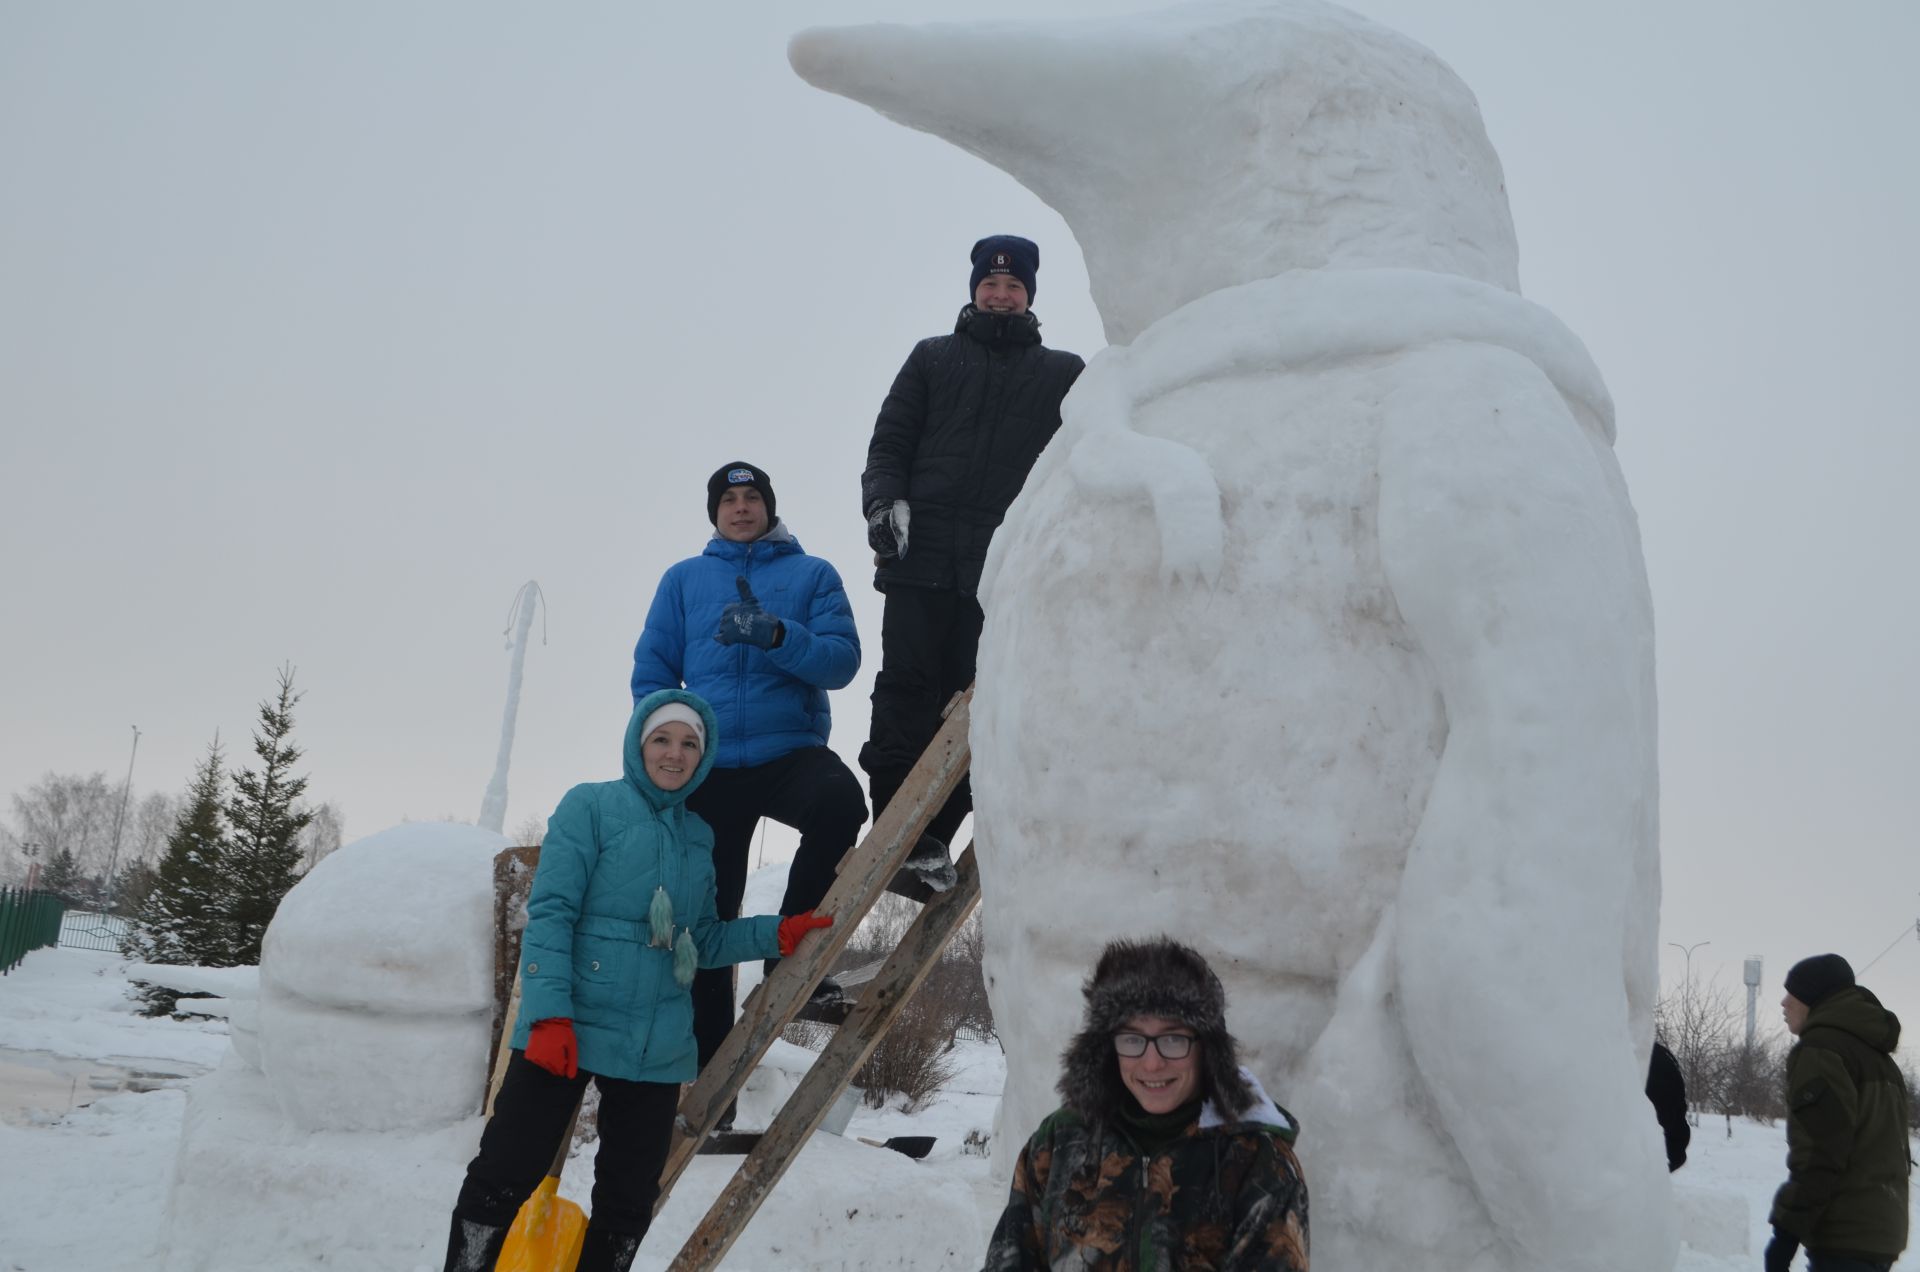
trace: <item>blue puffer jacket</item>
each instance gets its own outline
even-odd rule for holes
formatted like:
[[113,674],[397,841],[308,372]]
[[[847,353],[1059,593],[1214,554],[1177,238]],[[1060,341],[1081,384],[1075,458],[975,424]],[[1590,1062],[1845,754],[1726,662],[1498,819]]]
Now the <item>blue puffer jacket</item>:
[[721,921],[716,914],[711,829],[683,803],[713,766],[713,748],[709,745],[692,780],[676,792],[664,792],[645,775],[640,731],[648,714],[670,701],[687,702],[703,715],[709,740],[715,737],[715,714],[697,695],[676,689],[651,694],[637,706],[626,729],[623,780],[576,785],[564,796],[548,824],[530,897],[521,958],[522,997],[511,1046],[524,1049],[532,1023],[557,1016],[573,1020],[582,1070],[615,1078],[662,1083],[691,1082],[698,1070],[690,994],[675,980],[673,950],[651,942],[650,911],[657,889],[664,888],[671,903],[674,933],[690,932],[702,968],[778,956],[778,914]]
[[[852,613],[839,575],[827,561],[807,554],[778,520],[765,537],[745,545],[714,536],[700,556],[678,562],[663,575],[636,646],[631,687],[636,701],[659,689],[684,686],[710,701],[721,724],[716,766],[736,769],[764,764],[803,747],[827,745],[832,721],[826,692],[848,685],[860,666],[860,648]],[[715,639],[722,609],[740,599],[735,580],[744,576],[761,605],[785,625],[782,645],[769,651],[745,644],[723,645]]]

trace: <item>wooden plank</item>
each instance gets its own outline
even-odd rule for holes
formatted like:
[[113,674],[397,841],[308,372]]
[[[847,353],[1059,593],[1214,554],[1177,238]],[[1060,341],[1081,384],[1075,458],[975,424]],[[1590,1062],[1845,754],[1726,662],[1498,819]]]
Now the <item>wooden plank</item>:
[[492,1044],[493,1064],[483,1104],[483,1114],[489,1118],[504,1078],[510,1055],[509,1045],[520,1002],[519,952],[524,931],[524,915],[539,857],[539,845],[513,847],[496,854],[493,864],[495,943],[495,1010]]
[[865,838],[842,859],[838,876],[818,909],[835,917],[834,926],[810,933],[794,956],[780,960],[773,973],[750,995],[733,1030],[680,1102],[672,1145],[661,1179],[656,1215],[699,1146],[765,1054],[854,935],[854,931],[969,768],[970,689],[953,703],[941,728]]
[[873,1052],[905,1004],[937,965],[943,950],[977,902],[980,886],[971,843],[957,862],[957,884],[927,905],[869,986],[847,1023],[840,1028],[670,1265],[669,1272],[692,1272],[717,1267],[857,1070]]

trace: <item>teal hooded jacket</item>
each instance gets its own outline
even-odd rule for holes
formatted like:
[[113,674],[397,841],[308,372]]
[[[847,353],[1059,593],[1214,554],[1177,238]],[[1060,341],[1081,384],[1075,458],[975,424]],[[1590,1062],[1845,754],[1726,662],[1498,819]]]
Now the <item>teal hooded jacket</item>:
[[[717,967],[778,955],[778,914],[721,921],[716,912],[711,828],[685,807],[685,798],[709,774],[717,748],[717,725],[711,706],[692,692],[672,688],[650,694],[636,705],[625,732],[623,779],[575,786],[564,796],[548,823],[530,896],[520,963],[522,997],[511,1045],[524,1050],[532,1023],[557,1016],[573,1020],[582,1071],[621,1079],[663,1083],[691,1082],[698,1070],[690,994],[676,978],[674,946],[689,937],[700,967]],[[647,778],[642,758],[642,726],[651,712],[670,702],[683,702],[701,713],[707,741],[693,778],[678,791],[665,792]]]

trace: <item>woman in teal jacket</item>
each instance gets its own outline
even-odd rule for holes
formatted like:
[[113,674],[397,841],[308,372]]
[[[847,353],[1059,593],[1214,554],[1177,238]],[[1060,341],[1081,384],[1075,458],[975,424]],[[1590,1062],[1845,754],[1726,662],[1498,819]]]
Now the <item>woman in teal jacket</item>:
[[505,1079],[454,1208],[446,1269],[492,1269],[515,1213],[544,1176],[590,1077],[602,1094],[591,1214],[579,1272],[620,1272],[628,1267],[649,1224],[682,1084],[698,1076],[689,991],[694,970],[789,954],[805,931],[830,924],[830,917],[761,915],[724,922],[716,916],[711,830],[683,804],[713,765],[717,726],[710,706],[694,693],[669,688],[638,702],[625,733],[623,779],[575,786],[550,818],[529,902],[521,953],[521,1000]]

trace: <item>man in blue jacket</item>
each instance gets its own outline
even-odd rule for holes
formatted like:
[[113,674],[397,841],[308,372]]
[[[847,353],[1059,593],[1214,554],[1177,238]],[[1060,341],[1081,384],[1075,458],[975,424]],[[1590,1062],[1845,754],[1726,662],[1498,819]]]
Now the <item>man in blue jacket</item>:
[[[843,583],[831,563],[806,553],[778,516],[769,475],[749,462],[724,464],[707,482],[707,513],[715,531],[701,555],[674,564],[662,577],[635,650],[631,688],[636,702],[658,689],[684,687],[710,702],[718,721],[718,754],[706,780],[686,803],[713,828],[717,915],[724,920],[739,916],[752,836],[763,816],[794,828],[802,834],[779,913],[788,916],[816,908],[833,882],[835,866],[856,840],[867,813],[859,780],[828,745],[831,721],[827,692],[850,684],[860,664],[860,645]],[[735,1019],[732,969],[700,970],[692,986],[695,1034],[702,1067],[718,1049]],[[839,989],[828,980],[821,987],[832,997]]]

